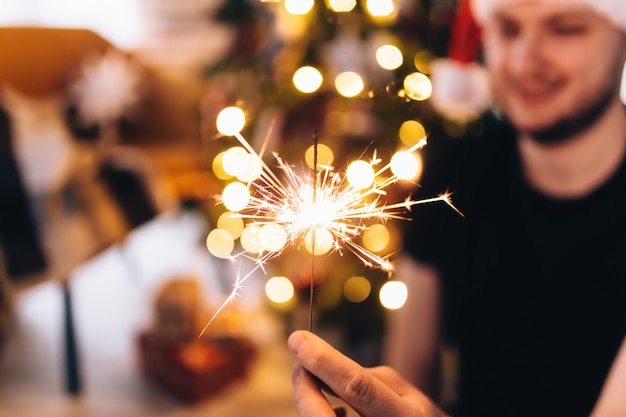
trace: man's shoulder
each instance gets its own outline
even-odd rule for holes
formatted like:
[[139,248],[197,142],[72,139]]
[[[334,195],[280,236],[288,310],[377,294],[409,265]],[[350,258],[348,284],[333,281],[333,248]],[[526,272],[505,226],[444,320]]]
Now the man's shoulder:
[[501,170],[513,169],[516,156],[515,140],[516,134],[513,128],[509,124],[491,114],[482,118],[479,126],[474,128],[463,136],[454,138],[448,135],[442,130],[435,130],[429,138],[429,149],[425,150],[424,165],[424,175],[422,179],[426,188],[447,186],[452,187],[470,184],[498,174]]

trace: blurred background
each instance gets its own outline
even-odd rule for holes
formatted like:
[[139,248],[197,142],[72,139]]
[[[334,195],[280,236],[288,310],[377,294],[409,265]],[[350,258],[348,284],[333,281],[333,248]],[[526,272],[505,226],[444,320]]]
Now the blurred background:
[[[403,289],[393,285],[393,273],[367,266],[347,250],[335,250],[317,256],[313,270],[310,253],[300,244],[291,245],[261,267],[249,240],[251,230],[222,197],[228,185],[242,180],[242,145],[233,135],[232,123],[272,170],[277,164],[271,153],[276,152],[298,176],[310,162],[314,132],[318,132],[320,162],[345,171],[350,160],[388,161],[398,152],[414,147],[433,129],[443,129],[454,138],[480,131],[480,123],[442,120],[430,109],[430,64],[435,57],[445,56],[455,0],[0,0],[0,416],[294,416],[289,377],[292,361],[284,343],[290,331],[308,326],[310,281],[314,280],[314,330],[365,366],[380,364],[387,312],[403,307]],[[359,246],[384,260],[400,251],[401,221],[391,221],[366,226]],[[414,152],[414,169],[404,182],[389,185],[384,200],[402,201],[418,183],[421,163],[428,163],[428,153]],[[247,276],[235,299],[228,301],[237,277]]]

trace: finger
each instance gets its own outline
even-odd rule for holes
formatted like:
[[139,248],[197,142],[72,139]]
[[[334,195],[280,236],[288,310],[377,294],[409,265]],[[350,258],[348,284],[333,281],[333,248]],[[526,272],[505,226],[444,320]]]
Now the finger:
[[363,416],[395,416],[408,415],[400,397],[387,387],[379,380],[362,367],[333,348],[321,339],[310,332],[302,331],[296,331],[290,337],[288,343],[290,348],[302,366],[315,375],[325,383],[341,398]]
[[299,365],[296,365],[292,371],[293,395],[295,406],[300,417],[334,417],[337,415],[308,372]]

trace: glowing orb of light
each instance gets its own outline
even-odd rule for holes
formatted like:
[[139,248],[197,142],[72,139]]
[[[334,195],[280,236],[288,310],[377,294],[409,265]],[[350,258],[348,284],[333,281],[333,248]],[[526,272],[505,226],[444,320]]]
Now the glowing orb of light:
[[386,308],[391,310],[395,310],[401,308],[405,303],[407,299],[408,295],[408,290],[405,284],[399,281],[387,281],[381,288],[379,294],[379,299],[382,305]]
[[357,160],[350,163],[346,172],[346,177],[349,183],[354,187],[358,189],[365,189],[369,187],[373,184],[375,177],[375,173],[371,165],[365,161]]
[[349,12],[353,10],[355,8],[356,4],[356,0],[328,0],[328,3],[331,9],[335,12]]
[[226,211],[219,216],[217,220],[217,228],[219,229],[226,230],[235,239],[239,238],[244,228],[244,223],[242,218],[235,215],[231,211]]
[[248,152],[244,148],[239,146],[235,146],[230,148],[223,153],[222,160],[222,167],[225,173],[231,176],[237,176],[242,170],[242,159],[247,158]]
[[213,229],[208,235],[206,240],[206,244],[207,248],[212,255],[219,258],[228,258],[231,254],[234,248],[234,240],[232,236],[228,231],[224,230],[217,228],[219,229]]
[[406,94],[412,99],[416,101],[422,101],[428,99],[432,94],[432,85],[430,80],[427,76],[423,74],[418,72],[414,72],[406,76],[403,83]]
[[240,161],[240,168],[236,175],[237,179],[243,182],[248,183],[254,181],[259,178],[262,172],[262,164],[260,159],[255,155],[247,153]]
[[[334,154],[331,148],[324,144],[317,144],[317,160],[318,166],[329,166],[333,163],[334,159]],[[315,146],[311,145],[305,152],[305,161],[307,165],[310,169],[314,169],[314,158]]]
[[278,252],[286,245],[287,241],[287,234],[285,230],[281,225],[277,224],[268,224],[261,226],[259,233],[259,242],[261,246],[265,251],[274,252]]
[[312,93],[318,90],[322,84],[323,80],[323,77],[319,70],[311,66],[303,66],[298,69],[294,74],[292,80],[295,87],[300,91],[304,93]]
[[241,131],[245,125],[246,119],[244,111],[240,108],[233,106],[227,107],[220,111],[216,120],[216,125],[219,132],[224,135],[231,136]]
[[366,278],[357,276],[349,278],[344,284],[343,289],[344,297],[350,301],[354,303],[359,303],[367,299],[371,292],[371,283]]
[[394,154],[390,162],[392,173],[402,180],[408,180],[415,179],[421,171],[421,164],[415,155],[409,152],[399,151]]
[[390,235],[388,229],[382,224],[374,224],[369,226],[364,230],[362,238],[364,247],[369,250],[373,252],[381,252],[386,249],[390,241]]
[[285,0],[284,6],[288,13],[295,15],[303,15],[308,13],[312,9],[314,4],[314,0]]
[[364,88],[364,82],[361,76],[355,72],[348,71],[338,74],[335,80],[335,86],[337,90],[342,96],[350,98],[356,96],[362,92]]
[[390,16],[395,10],[394,4],[392,0],[366,0],[366,8],[370,15],[377,17],[381,17]]
[[291,281],[287,278],[283,276],[278,276],[270,278],[266,283],[265,286],[265,292],[267,297],[273,302],[281,304],[290,301],[293,297],[295,293],[294,287]]
[[415,54],[414,59],[414,64],[417,69],[421,72],[427,74],[431,74],[431,69],[432,63],[435,58],[432,52],[425,50],[424,51],[420,51]]
[[407,120],[403,122],[399,130],[399,137],[402,143],[407,146],[413,146],[426,137],[426,132],[424,126],[416,120]]
[[[305,245],[305,249],[310,253],[316,256],[325,255],[333,247],[334,241],[333,237],[330,231],[325,228],[321,227],[316,227],[316,228],[308,231],[305,235],[304,241]],[[313,251],[313,235],[312,237],[313,230],[315,230],[315,251]]]
[[403,61],[403,57],[402,53],[399,48],[393,45],[383,45],[377,49],[376,54],[376,59],[378,64],[383,68],[389,70],[394,70],[398,68],[402,65]]
[[223,180],[227,180],[232,178],[233,176],[225,172],[223,165],[223,158],[226,152],[221,152],[213,159],[212,166],[212,170],[214,174],[218,179]]
[[245,227],[241,233],[240,242],[244,250],[252,254],[256,254],[260,253],[263,249],[260,242],[260,226],[252,224]]
[[231,211],[236,212],[240,211],[246,207],[250,199],[250,193],[247,187],[243,183],[235,181],[227,185],[224,189],[221,197],[224,204],[227,209]]

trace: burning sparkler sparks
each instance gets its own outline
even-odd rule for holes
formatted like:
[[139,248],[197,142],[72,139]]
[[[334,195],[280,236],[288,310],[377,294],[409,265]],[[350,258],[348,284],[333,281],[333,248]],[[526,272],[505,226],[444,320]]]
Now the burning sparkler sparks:
[[[388,163],[383,165],[375,150],[369,161],[361,160],[352,162],[345,173],[339,172],[329,165],[317,164],[312,169],[300,174],[277,154],[273,154],[278,167],[275,173],[239,132],[238,128],[227,132],[237,139],[242,148],[238,153],[250,159],[251,165],[235,175],[246,182],[232,182],[219,198],[226,207],[235,213],[230,215],[231,219],[240,219],[248,223],[241,235],[242,252],[232,254],[233,246],[227,233],[221,234],[219,228],[212,231],[206,244],[214,255],[227,259],[236,260],[240,257],[252,259],[255,265],[250,272],[236,275],[233,290],[202,330],[201,335],[230,302],[234,299],[244,283],[270,260],[281,255],[287,246],[304,247],[315,256],[333,251],[349,250],[366,266],[392,272],[393,266],[387,256],[381,256],[360,245],[356,239],[373,223],[383,223],[392,219],[405,219],[405,213],[416,205],[435,202],[444,202],[458,212],[447,193],[428,199],[412,200],[409,196],[402,202],[387,204],[385,200],[386,188],[400,180],[409,179],[417,173],[418,165],[406,172],[407,163],[413,153],[426,145],[426,139],[421,140],[406,151],[398,154]],[[221,247],[211,244],[210,239],[226,242]]]

